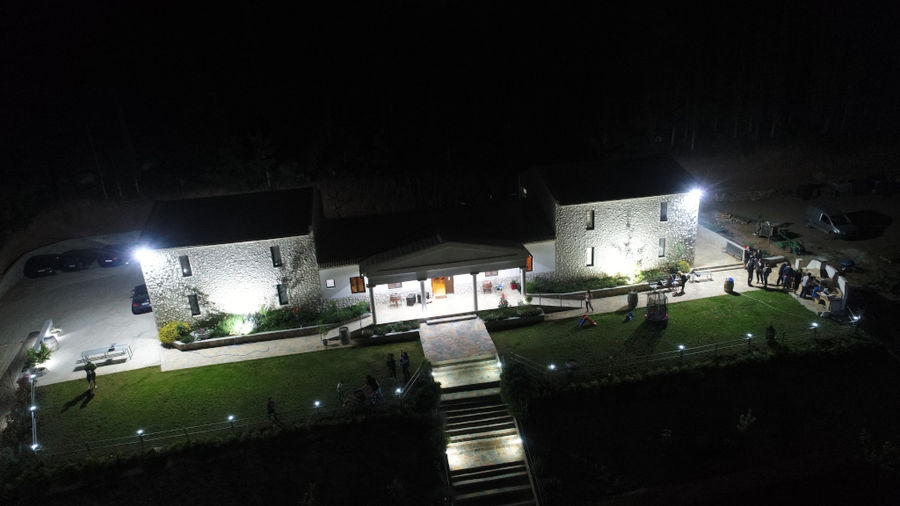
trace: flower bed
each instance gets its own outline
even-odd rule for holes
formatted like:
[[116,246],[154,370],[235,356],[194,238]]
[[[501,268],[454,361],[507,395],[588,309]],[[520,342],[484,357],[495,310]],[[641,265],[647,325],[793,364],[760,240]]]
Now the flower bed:
[[533,324],[544,320],[544,312],[539,306],[523,305],[480,311],[476,313],[483,321],[488,331],[512,328]]

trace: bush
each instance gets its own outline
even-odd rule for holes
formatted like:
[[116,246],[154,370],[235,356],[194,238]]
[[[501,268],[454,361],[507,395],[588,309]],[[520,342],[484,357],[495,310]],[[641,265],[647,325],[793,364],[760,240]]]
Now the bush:
[[26,367],[31,368],[48,360],[52,351],[42,342],[38,351],[33,348],[27,349]]
[[568,293],[582,291],[589,289],[594,290],[599,289],[610,288],[631,284],[628,276],[619,274],[615,275],[601,274],[597,276],[593,276],[563,280],[557,280],[541,276],[536,276],[530,281],[526,282],[526,293]]
[[312,306],[294,307],[261,310],[255,317],[256,324],[253,332],[260,332],[338,323],[358,317],[369,312],[369,305],[366,300],[351,306],[340,308],[333,302],[326,308],[320,309]]
[[543,314],[543,310],[537,306],[524,305],[520,306],[509,306],[502,308],[478,311],[476,314],[484,321],[496,320],[513,317],[520,317],[520,318],[539,315]]
[[191,329],[189,324],[183,321],[176,320],[165,324],[159,332],[159,340],[165,345],[171,345],[185,336],[189,335]]
[[504,369],[501,375],[501,396],[504,402],[508,404],[513,414],[518,417],[527,414],[529,404],[531,400],[545,393],[546,389],[543,379],[531,371],[524,365],[518,362],[510,362]]
[[409,320],[407,321],[395,322],[377,325],[363,329],[362,334],[363,337],[370,337],[374,335],[385,335],[394,332],[402,332],[416,330],[419,328],[419,320]]

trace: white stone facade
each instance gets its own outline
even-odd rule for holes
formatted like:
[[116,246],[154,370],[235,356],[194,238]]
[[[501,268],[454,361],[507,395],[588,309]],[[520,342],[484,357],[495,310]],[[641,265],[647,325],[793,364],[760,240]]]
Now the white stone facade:
[[[653,267],[660,263],[681,256],[692,264],[694,256],[698,222],[699,196],[693,192],[668,195],[573,205],[556,205],[555,214],[556,247],[555,256],[556,269],[553,275],[558,278],[581,277],[603,273],[633,275],[638,271]],[[666,202],[666,220],[661,222],[661,205]],[[665,239],[664,255],[660,256],[660,239]],[[593,211],[593,228],[589,226],[589,211]],[[593,262],[589,261],[588,248],[593,248]]]
[[[320,304],[319,273],[313,234],[285,238],[216,245],[173,248],[151,251],[142,258],[141,266],[158,326],[174,320],[191,321],[204,318],[214,313],[248,314],[257,312],[262,308],[280,308],[278,285],[283,286],[287,296],[287,305]],[[184,276],[179,257],[186,256],[190,264],[191,276]],[[200,313],[193,316],[188,298],[196,294]],[[272,251],[273,246],[280,248],[281,266],[274,266]]]

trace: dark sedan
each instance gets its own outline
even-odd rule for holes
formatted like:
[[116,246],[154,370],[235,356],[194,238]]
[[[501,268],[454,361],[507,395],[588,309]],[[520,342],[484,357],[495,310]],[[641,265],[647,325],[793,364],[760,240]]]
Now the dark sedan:
[[60,269],[61,263],[60,255],[50,254],[45,255],[37,255],[30,258],[26,261],[24,271],[25,275],[30,278],[53,275]]
[[117,266],[128,263],[127,254],[127,248],[121,245],[110,245],[102,247],[98,251],[97,263],[102,267],[108,267]]
[[132,310],[133,314],[138,314],[151,312],[152,308],[147,289],[145,284],[143,284],[135,287],[133,291],[132,300]]
[[90,249],[78,249],[64,252],[61,256],[61,269],[65,271],[73,271],[87,269],[97,258],[97,251]]

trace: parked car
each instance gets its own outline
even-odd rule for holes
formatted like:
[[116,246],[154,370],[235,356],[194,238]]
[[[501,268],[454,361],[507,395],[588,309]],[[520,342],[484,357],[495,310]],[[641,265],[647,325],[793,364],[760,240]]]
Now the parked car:
[[60,255],[52,254],[47,254],[43,255],[37,255],[30,258],[26,261],[24,271],[25,275],[30,278],[53,275],[60,269],[61,262]]
[[87,269],[97,258],[97,251],[92,249],[77,249],[64,252],[61,256],[61,269],[65,271],[71,271]]
[[132,296],[132,314],[138,314],[151,312],[152,308],[147,289],[145,284],[141,284],[134,288]]
[[849,237],[855,235],[859,230],[857,226],[852,223],[845,213],[831,206],[822,203],[818,203],[809,206],[806,211],[806,217],[807,227],[818,229],[826,233],[831,234],[834,238],[843,237]]
[[127,252],[127,248],[122,245],[115,244],[105,246],[99,249],[98,252],[97,262],[102,267],[109,267],[116,266],[128,263]]

